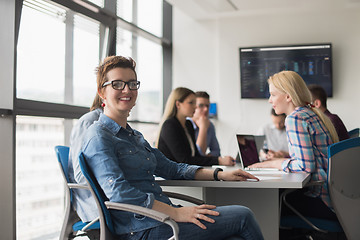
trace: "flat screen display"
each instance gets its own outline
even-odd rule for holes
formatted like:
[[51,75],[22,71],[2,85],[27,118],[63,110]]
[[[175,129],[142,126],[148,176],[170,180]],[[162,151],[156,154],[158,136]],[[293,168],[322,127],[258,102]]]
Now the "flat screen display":
[[322,86],[327,93],[328,97],[332,97],[332,56],[331,52],[332,48],[330,43],[324,44],[301,45],[285,46],[255,47],[239,48],[240,56],[241,97],[242,98],[269,98],[269,92],[267,80],[271,75],[284,70],[291,70],[297,72],[304,80],[308,84],[316,84]]

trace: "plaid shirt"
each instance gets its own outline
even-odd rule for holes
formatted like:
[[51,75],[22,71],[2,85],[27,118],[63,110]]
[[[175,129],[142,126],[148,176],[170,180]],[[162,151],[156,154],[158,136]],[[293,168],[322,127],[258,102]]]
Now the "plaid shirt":
[[290,159],[284,161],[282,165],[284,171],[289,172],[297,172],[301,171],[311,173],[312,180],[316,181],[320,180],[326,182],[320,187],[314,187],[309,190],[309,195],[313,197],[320,197],[328,207],[332,208],[328,190],[327,178],[328,162],[327,150],[329,145],[333,143],[329,132],[322,121],[320,119],[312,110],[307,107],[297,107],[291,114],[287,116],[285,121],[286,129],[289,145],[289,149]]

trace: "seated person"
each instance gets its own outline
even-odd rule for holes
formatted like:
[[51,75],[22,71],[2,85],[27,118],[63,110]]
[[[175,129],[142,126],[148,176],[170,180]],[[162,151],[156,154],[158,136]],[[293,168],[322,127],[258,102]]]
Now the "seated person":
[[[87,129],[97,120],[102,112],[101,99],[97,94],[95,98],[89,112],[85,114],[80,118],[72,129],[70,139],[70,149],[68,167],[69,171],[68,172],[70,182],[76,182],[82,184],[86,184],[85,177],[82,175],[78,159],[79,154],[81,151],[82,142]],[[82,189],[73,189],[74,196],[73,200],[73,204],[80,218],[85,222],[91,221],[98,217],[98,212],[97,207],[95,201],[92,196],[90,191]]]
[[180,87],[173,90],[168,98],[163,116],[162,122],[160,125],[160,131],[157,146],[160,151],[168,158],[179,163],[184,163],[204,166],[219,165],[226,165],[230,166],[235,164],[235,160],[229,156],[222,157],[210,156],[202,156],[199,152],[195,144],[195,135],[193,125],[186,117],[192,117],[196,108],[195,102],[196,103],[195,93],[189,89]]
[[[198,206],[180,207],[173,205],[167,196],[163,193],[161,188],[155,181],[154,174],[167,179],[190,179],[209,180],[216,179],[236,181],[249,178],[258,179],[250,174],[239,169],[231,171],[222,171],[202,168],[198,166],[177,163],[168,159],[157,149],[150,146],[141,133],[131,128],[127,121],[128,116],[136,101],[140,85],[135,70],[135,63],[133,59],[119,56],[112,56],[106,58],[97,71],[97,90],[104,103],[104,109],[97,121],[89,127],[84,138],[82,149],[85,158],[100,186],[109,200],[115,202],[133,204],[156,210],[168,215],[179,224],[179,239],[222,239],[232,237],[236,239],[264,239],[252,212],[246,207],[234,205],[218,207],[206,204]],[[172,234],[172,230],[169,226],[158,221],[127,212],[113,210],[111,213],[115,231],[121,239],[168,239]]]
[[346,128],[339,116],[335,114],[332,114],[327,108],[327,95],[325,91],[321,86],[317,85],[309,85],[308,87],[312,95],[312,101],[313,105],[321,111],[330,119],[334,126],[339,137],[340,142],[341,141],[347,139],[351,138],[350,137]]
[[284,158],[289,157],[288,143],[285,128],[285,120],[286,114],[276,114],[275,110],[272,107],[271,112],[271,118],[272,122],[264,126],[259,130],[258,135],[265,135],[264,149],[268,151],[267,153],[261,151],[260,156],[263,159]]
[[[216,136],[215,129],[214,125],[209,119],[210,98],[208,93],[201,91],[195,92],[196,98],[196,107],[195,112],[192,118],[186,118],[192,122],[195,132],[196,145],[197,145],[200,154],[203,155],[216,156],[220,156],[220,147]],[[209,148],[209,152],[207,155],[206,153]]]
[[277,114],[285,113],[287,116],[285,122],[286,130],[289,143],[290,159],[274,159],[251,165],[250,167],[270,167],[277,168],[286,172],[305,172],[310,173],[312,181],[324,181],[323,185],[311,188],[306,194],[302,194],[303,190],[294,192],[299,196],[287,200],[297,209],[301,208],[300,213],[306,216],[333,220],[337,220],[336,214],[333,211],[327,183],[328,159],[328,146],[339,141],[338,136],[334,127],[329,118],[311,104],[311,94],[301,76],[292,71],[282,71],[268,78],[270,96],[269,101]]

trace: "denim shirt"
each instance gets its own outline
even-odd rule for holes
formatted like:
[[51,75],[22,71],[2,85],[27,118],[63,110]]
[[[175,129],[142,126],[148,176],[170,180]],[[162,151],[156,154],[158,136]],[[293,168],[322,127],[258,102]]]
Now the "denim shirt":
[[[200,167],[181,163],[177,163],[166,158],[158,149],[152,148],[144,138],[141,133],[133,129],[128,125],[125,129],[109,118],[105,115],[101,114],[99,120],[90,127],[84,139],[82,151],[88,163],[105,194],[110,201],[115,202],[132,204],[148,208],[152,208],[155,199],[162,202],[170,205],[172,204],[168,197],[162,193],[162,189],[155,181],[154,175],[162,177],[166,179],[194,179],[195,173]],[[162,223],[149,218],[132,213],[121,211],[111,210],[116,234],[122,234],[136,232],[155,227]]]

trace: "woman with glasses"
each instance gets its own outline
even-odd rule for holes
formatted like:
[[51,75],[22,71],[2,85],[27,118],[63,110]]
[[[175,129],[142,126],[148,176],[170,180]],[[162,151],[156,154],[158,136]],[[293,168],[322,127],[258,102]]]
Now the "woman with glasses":
[[[180,207],[174,206],[155,181],[154,175],[160,176],[166,179],[197,179],[208,180],[219,179],[236,181],[245,180],[249,178],[258,179],[251,175],[241,170],[228,171],[204,169],[198,166],[177,163],[168,159],[157,149],[150,146],[141,133],[131,128],[127,121],[128,116],[136,101],[140,84],[135,71],[135,63],[133,59],[119,56],[106,57],[97,70],[97,83],[98,93],[103,102],[103,112],[100,116],[99,120],[89,127],[83,142],[82,151],[89,166],[107,197],[110,201],[138,205],[165,213],[179,224],[179,239],[222,239],[233,236],[237,239],[263,239],[261,232],[252,212],[248,208],[241,206],[225,206],[216,208],[212,205],[205,205],[186,207]],[[172,234],[171,228],[167,225],[140,215],[122,211],[111,211],[116,234],[120,235],[119,239],[168,239]]]
[[195,132],[192,124],[190,120],[187,120],[187,117],[192,117],[196,108],[196,94],[191,90],[180,86],[172,91],[167,101],[162,120],[157,145],[158,149],[168,158],[177,162],[204,166],[219,165],[226,165],[231,166],[235,164],[235,162],[233,158],[229,156],[222,157],[212,156],[204,156],[200,154],[195,144]]

